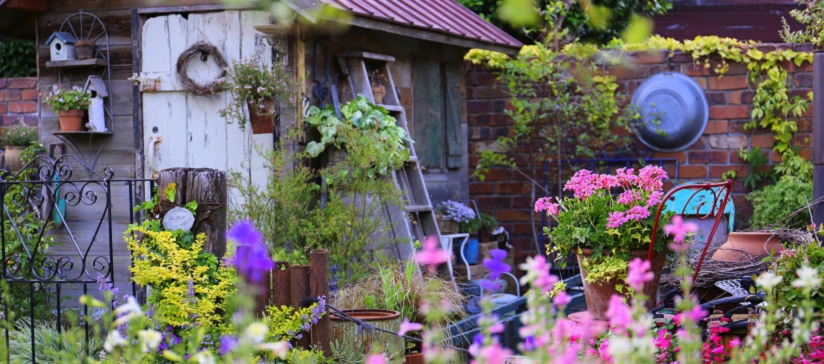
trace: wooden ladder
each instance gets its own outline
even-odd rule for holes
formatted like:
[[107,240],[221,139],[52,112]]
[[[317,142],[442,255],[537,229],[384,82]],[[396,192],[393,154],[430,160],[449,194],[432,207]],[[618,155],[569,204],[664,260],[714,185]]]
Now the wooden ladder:
[[[405,206],[385,206],[385,211],[396,241],[408,241],[409,243],[393,249],[398,259],[407,259],[414,251],[413,243],[417,240],[422,243],[427,236],[437,236],[439,243],[441,236],[421,169],[418,164],[418,158],[413,144],[407,141],[406,146],[409,151],[410,159],[402,168],[393,172],[393,179],[396,188],[403,192],[403,199]],[[375,103],[367,66],[367,62],[378,69],[387,79],[385,84],[386,92],[382,106],[397,120],[397,124],[403,128],[406,133],[410,136],[405,110],[400,101],[389,67],[389,62],[395,62],[395,57],[365,52],[347,52],[336,55],[343,74],[347,77],[353,99],[358,95],[366,97],[370,102]]]

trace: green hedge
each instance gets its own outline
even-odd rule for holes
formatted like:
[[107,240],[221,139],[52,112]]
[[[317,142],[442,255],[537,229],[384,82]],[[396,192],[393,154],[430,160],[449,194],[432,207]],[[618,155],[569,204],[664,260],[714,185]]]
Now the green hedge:
[[0,40],[0,78],[23,77],[32,77],[36,76],[36,45],[32,42],[13,40]]

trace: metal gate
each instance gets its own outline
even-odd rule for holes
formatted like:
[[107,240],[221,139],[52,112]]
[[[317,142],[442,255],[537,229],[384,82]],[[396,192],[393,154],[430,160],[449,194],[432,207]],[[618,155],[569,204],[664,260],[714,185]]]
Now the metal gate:
[[154,189],[155,181],[151,179],[118,179],[110,167],[96,171],[74,155],[63,155],[57,158],[39,156],[14,175],[0,170],[0,199],[2,206],[0,217],[3,233],[0,237],[2,264],[0,275],[5,293],[2,300],[6,362],[12,357],[27,362],[49,362],[46,354],[38,352],[36,335],[55,334],[59,340],[70,326],[90,343],[90,324],[82,318],[100,315],[77,303],[79,297],[86,294],[102,298],[105,289],[135,295],[138,288],[129,283],[131,259],[122,236],[130,224],[140,221],[143,216],[134,210]]

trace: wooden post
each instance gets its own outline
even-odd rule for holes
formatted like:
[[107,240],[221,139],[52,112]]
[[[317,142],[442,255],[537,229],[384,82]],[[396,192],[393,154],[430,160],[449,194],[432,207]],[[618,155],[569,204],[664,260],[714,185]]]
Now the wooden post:
[[[214,254],[218,259],[222,258],[226,251],[227,205],[227,185],[225,172],[216,169],[200,168],[172,168],[161,171],[158,177],[158,192],[160,196],[160,212],[161,218],[172,208],[185,205],[191,201],[197,201],[196,219],[192,230],[195,234],[204,233],[207,238],[204,247],[204,251]],[[168,200],[164,192],[167,186],[172,183],[176,184],[176,197],[174,202]]]
[[[328,300],[329,296],[329,266],[328,251],[324,249],[322,250],[314,250],[310,252],[310,269],[311,275],[310,279],[311,293],[312,297],[323,297]],[[332,355],[330,343],[330,320],[328,308],[326,313],[312,328],[312,344],[321,348],[326,358]]]
[[[811,159],[813,164],[813,201],[818,199],[824,197],[824,104],[820,101],[824,94],[824,52],[814,52],[813,69],[813,94],[816,96],[812,103],[813,111],[813,150]],[[818,227],[824,222],[824,203],[820,203],[813,207],[813,220]]]

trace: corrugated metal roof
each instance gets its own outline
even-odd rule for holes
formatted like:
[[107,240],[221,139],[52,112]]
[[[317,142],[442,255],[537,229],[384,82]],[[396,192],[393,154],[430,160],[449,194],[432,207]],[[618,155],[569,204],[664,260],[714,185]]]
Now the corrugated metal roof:
[[447,34],[482,42],[516,48],[520,48],[523,44],[519,41],[464,7],[453,0],[321,0],[326,3],[346,10],[356,15]]

